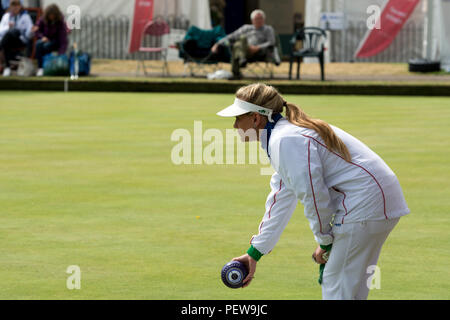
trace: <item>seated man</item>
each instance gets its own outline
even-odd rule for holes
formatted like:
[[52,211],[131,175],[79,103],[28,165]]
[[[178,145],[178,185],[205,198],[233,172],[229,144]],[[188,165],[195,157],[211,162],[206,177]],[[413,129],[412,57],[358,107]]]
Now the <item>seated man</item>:
[[214,53],[218,53],[220,45],[229,45],[230,42],[233,42],[231,63],[232,65],[233,79],[238,79],[242,78],[240,71],[240,67],[245,67],[248,59],[257,60],[263,59],[268,56],[272,57],[277,64],[280,63],[280,59],[274,48],[276,44],[275,33],[272,27],[265,24],[265,13],[261,10],[254,10],[251,14],[252,25],[245,25],[218,41],[210,50]]

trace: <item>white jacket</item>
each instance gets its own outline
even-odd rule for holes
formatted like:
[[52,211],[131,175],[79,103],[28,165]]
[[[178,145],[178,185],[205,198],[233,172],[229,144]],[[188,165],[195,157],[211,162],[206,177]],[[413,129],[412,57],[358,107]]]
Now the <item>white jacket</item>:
[[[340,224],[371,220],[393,219],[410,213],[406,203],[397,177],[381,158],[360,141],[337,127],[330,126],[347,147],[352,157],[352,163],[347,162],[338,154],[328,149],[318,133],[313,130],[296,126],[282,117],[272,130],[268,146],[271,163],[275,171],[270,181],[271,191],[267,198],[265,214],[259,228],[259,234],[252,237],[250,244],[262,254],[266,254],[273,249],[296,207],[299,199],[304,206],[304,211],[316,240],[319,244],[326,245],[333,242],[332,223]],[[264,132],[261,141],[265,141]]]
[[10,21],[15,23],[14,28],[19,29],[21,34],[20,38],[22,42],[27,43],[33,36],[32,32],[33,22],[30,16],[26,11],[22,11],[19,15],[13,16],[8,12],[4,14],[0,22],[0,42],[9,29],[9,23]]

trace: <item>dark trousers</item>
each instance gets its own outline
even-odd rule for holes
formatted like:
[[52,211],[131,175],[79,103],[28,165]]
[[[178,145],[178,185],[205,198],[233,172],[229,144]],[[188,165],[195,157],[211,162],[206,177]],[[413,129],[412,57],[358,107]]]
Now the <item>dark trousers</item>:
[[244,61],[249,59],[254,60],[260,60],[265,58],[267,54],[267,49],[261,49],[253,55],[249,55],[247,37],[243,36],[235,42],[232,47],[232,57],[231,62],[232,68],[232,72],[235,76],[240,75],[240,64]]
[[20,38],[20,31],[16,29],[11,29],[5,34],[0,43],[0,50],[3,50],[4,54],[6,67],[10,67],[10,61],[14,60],[19,52],[26,49],[27,44],[23,42]]
[[45,55],[57,50],[58,48],[56,41],[51,41],[43,42],[42,40],[38,40],[36,43],[36,47],[35,58],[37,59],[38,63],[38,68],[42,68],[43,66],[43,58]]

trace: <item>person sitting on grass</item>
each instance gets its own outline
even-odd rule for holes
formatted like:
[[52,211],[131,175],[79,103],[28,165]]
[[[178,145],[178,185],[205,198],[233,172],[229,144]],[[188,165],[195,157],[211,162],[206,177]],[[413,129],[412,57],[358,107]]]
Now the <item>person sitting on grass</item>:
[[27,47],[32,37],[32,31],[33,23],[31,17],[23,7],[20,0],[12,0],[9,5],[9,11],[3,15],[0,24],[0,50],[1,58],[5,63],[5,67],[3,71],[3,76],[10,76],[11,72],[10,65],[11,61],[15,59],[18,52]]
[[276,42],[274,29],[270,26],[265,24],[265,14],[262,10],[256,9],[251,14],[251,18],[252,24],[246,24],[217,42],[210,50],[215,53],[219,52],[219,46],[223,45],[227,45],[232,41],[232,54],[231,63],[232,65],[233,79],[239,79],[243,77],[240,72],[240,68],[246,66],[248,59],[253,59],[258,60],[265,59],[268,55],[271,56],[277,65],[280,63],[280,59],[275,49]]
[[43,58],[45,55],[56,51],[61,55],[66,53],[68,42],[68,36],[67,27],[63,15],[57,5],[52,4],[45,9],[43,17],[38,21],[37,25],[32,28],[35,33],[38,40],[36,44],[36,51],[35,55],[38,63],[38,67],[37,76],[43,76],[44,72],[43,67]]

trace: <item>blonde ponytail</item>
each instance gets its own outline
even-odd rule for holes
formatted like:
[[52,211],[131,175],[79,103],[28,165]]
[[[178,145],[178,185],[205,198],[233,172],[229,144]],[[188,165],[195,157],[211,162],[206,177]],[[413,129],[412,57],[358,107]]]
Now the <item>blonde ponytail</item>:
[[237,98],[272,110],[276,113],[282,113],[284,105],[286,108],[286,117],[288,121],[295,125],[313,130],[317,132],[325,143],[328,149],[337,153],[343,157],[346,161],[351,162],[351,156],[346,146],[343,142],[334,132],[328,123],[322,120],[310,118],[301,108],[294,104],[285,101],[274,87],[260,83],[256,83],[239,88],[236,94]]
[[286,103],[286,116],[289,122],[298,126],[311,129],[317,132],[326,144],[327,148],[340,154],[346,161],[351,162],[351,156],[346,146],[340,138],[336,135],[332,129],[329,124],[322,120],[318,119],[312,119],[297,106],[297,105],[290,103]]

